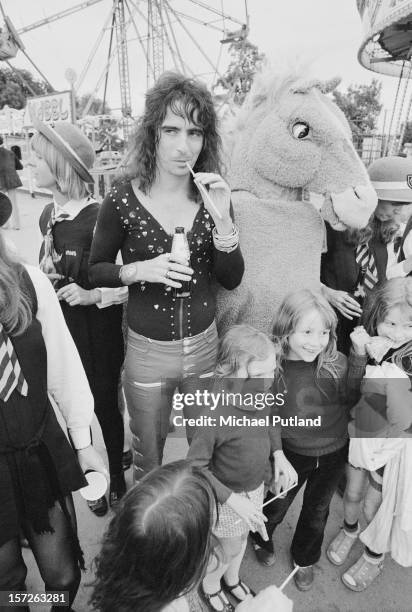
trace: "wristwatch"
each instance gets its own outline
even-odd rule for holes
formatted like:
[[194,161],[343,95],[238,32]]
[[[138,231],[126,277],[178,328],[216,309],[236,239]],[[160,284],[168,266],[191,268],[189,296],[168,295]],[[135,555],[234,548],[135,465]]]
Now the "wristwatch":
[[134,263],[130,264],[128,264],[121,267],[119,271],[119,277],[122,283],[124,284],[128,284],[127,280],[128,281],[130,281],[136,275],[137,271],[137,265]]

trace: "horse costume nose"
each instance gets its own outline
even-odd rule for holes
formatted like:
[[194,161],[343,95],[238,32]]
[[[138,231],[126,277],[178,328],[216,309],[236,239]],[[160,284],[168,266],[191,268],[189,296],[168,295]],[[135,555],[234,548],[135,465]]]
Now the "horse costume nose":
[[368,221],[377,205],[377,196],[375,191],[372,186],[360,185],[353,188],[349,188],[340,193],[332,193],[331,198],[334,211],[340,222],[349,227],[361,229],[367,225]]

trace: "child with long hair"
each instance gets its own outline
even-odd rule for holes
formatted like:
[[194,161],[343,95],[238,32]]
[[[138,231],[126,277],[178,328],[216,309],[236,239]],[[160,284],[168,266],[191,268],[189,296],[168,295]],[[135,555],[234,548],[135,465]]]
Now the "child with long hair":
[[[258,561],[264,565],[271,565],[276,561],[272,536],[275,529],[282,521],[299,490],[306,484],[300,515],[291,546],[292,564],[300,566],[294,577],[299,590],[309,590],[313,583],[313,566],[319,559],[331,500],[343,473],[347,455],[347,413],[344,390],[346,371],[346,358],[336,350],[336,315],[322,294],[307,290],[300,290],[287,296],[276,313],[273,334],[281,346],[280,369],[276,372],[274,391],[286,394],[284,405],[279,407],[283,453],[277,453],[275,460],[275,469],[280,474],[293,467],[298,476],[297,485],[282,498],[268,504],[264,509],[269,540],[265,542],[257,533],[253,535],[255,551]],[[270,490],[265,501],[270,501],[274,496]]]
[[[58,122],[52,127],[36,120],[35,125],[37,131],[31,140],[32,155],[31,164],[34,168],[34,177],[38,186],[49,189],[53,195],[53,201],[45,206],[39,221],[43,241],[40,253],[40,267],[53,283],[68,327],[81,357],[94,399],[95,412],[101,428],[107,451],[110,473],[109,503],[112,507],[116,506],[126,489],[122,466],[122,460],[124,437],[123,422],[118,406],[118,382],[123,361],[122,308],[120,304],[126,297],[127,290],[103,288],[92,290],[88,277],[88,262],[99,206],[89,193],[89,183],[94,180],[89,171],[94,161],[93,147],[85,135],[75,126],[68,123]],[[99,500],[88,502],[89,509],[98,516],[103,516],[108,510],[106,498],[102,496]]]
[[[410,474],[412,467],[412,450],[410,442],[404,436],[412,434],[412,404],[410,391],[412,372],[412,278],[395,278],[376,288],[367,301],[363,319],[364,327],[358,327],[351,333],[352,349],[350,356],[351,372],[348,382],[356,394],[361,390],[360,399],[353,409],[354,421],[350,423],[349,432],[351,437],[347,470],[347,485],[344,497],[344,522],[343,527],[328,547],[327,554],[330,561],[339,567],[345,562],[359,535],[365,545],[365,549],[358,561],[343,574],[342,579],[346,586],[355,591],[361,591],[367,588],[383,570],[384,553],[390,550],[394,559],[405,566],[412,565],[412,526],[409,512],[412,505],[412,490]],[[362,505],[365,518],[369,526],[362,534],[359,524]]]
[[[126,494],[118,511],[112,519],[104,536],[101,550],[96,559],[96,575],[91,601],[94,610],[101,612],[196,612],[203,608],[198,598],[196,589],[210,563],[218,563],[219,550],[213,530],[217,515],[217,502],[215,492],[205,472],[182,459],[154,469]],[[237,608],[238,612],[292,612],[292,602],[274,585],[262,590],[254,599],[250,596]]]
[[[1,358],[0,403],[0,591],[25,591],[27,568],[21,552],[21,535],[28,540],[47,591],[67,591],[66,605],[71,609],[80,581],[80,568],[85,566],[77,535],[76,516],[71,493],[87,485],[83,472],[89,469],[106,472],[103,461],[90,442],[90,425],[93,415],[93,398],[77,351],[66,325],[53,287],[43,273],[33,266],[22,265],[8,250],[0,233],[0,354]],[[57,403],[73,444],[72,448],[55,416],[49,397]],[[0,219],[4,222],[3,209],[6,201],[0,198]],[[22,604],[19,610],[29,611],[28,606]],[[11,212],[11,205],[7,200],[8,216]],[[52,610],[60,609],[53,605]]]
[[377,268],[378,277],[381,282],[387,279],[405,277],[412,271],[412,224],[410,220],[412,211],[412,187],[407,180],[410,173],[410,163],[408,159],[397,156],[388,156],[374,161],[368,168],[368,173],[378,198],[378,203],[373,218],[373,236],[371,243]]
[[[219,350],[214,382],[211,388],[222,393],[219,406],[212,412],[217,426],[198,427],[187,455],[197,466],[208,468],[219,502],[219,519],[214,532],[219,540],[223,553],[220,564],[209,568],[203,580],[202,587],[203,596],[212,610],[228,612],[233,609],[227,598],[225,591],[242,602],[252,590],[239,578],[239,571],[246,547],[248,530],[258,528],[266,535],[262,511],[264,478],[269,456],[275,452],[277,440],[273,428],[265,423],[261,426],[243,425],[244,420],[257,417],[264,418],[270,414],[270,410],[257,390],[268,390],[273,380],[277,356],[275,346],[265,334],[247,325],[239,325],[231,328],[222,339]],[[242,398],[246,397],[246,391],[253,393],[256,400],[252,406],[243,405]]]
[[177,461],[152,472],[127,494],[121,507],[114,517],[104,538],[101,550],[96,560],[96,578],[92,600],[94,607],[103,612],[115,610],[144,612],[161,609],[191,591],[201,579],[212,553],[212,541],[210,532],[215,504],[214,492],[207,479],[199,469],[191,467],[187,462]]

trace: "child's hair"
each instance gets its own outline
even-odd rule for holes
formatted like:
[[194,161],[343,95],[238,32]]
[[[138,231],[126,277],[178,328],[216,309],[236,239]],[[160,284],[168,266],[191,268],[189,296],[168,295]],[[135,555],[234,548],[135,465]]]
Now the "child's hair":
[[153,470],[125,495],[117,513],[112,519],[104,536],[101,550],[95,561],[96,573],[91,600],[92,608],[103,612],[159,612],[168,604],[195,587],[205,573],[215,542],[212,531],[217,514],[217,500],[211,484],[204,472],[187,461],[181,459]]
[[[334,379],[339,375],[334,365],[338,357],[336,345],[336,335],[337,317],[333,309],[322,294],[308,289],[303,289],[298,291],[288,294],[280,306],[275,316],[273,328],[273,336],[280,346],[280,366],[287,357],[289,349],[289,336],[296,330],[298,323],[302,316],[312,309],[317,310],[321,316],[324,324],[330,331],[329,340],[327,345],[317,358],[316,369],[316,376],[319,378],[323,372],[328,372]],[[281,378],[281,368],[278,374],[278,378]]]
[[373,235],[372,223],[372,219],[370,219],[367,226],[361,229],[353,229],[355,228],[348,229],[343,232],[343,238],[345,243],[351,246],[356,247],[365,244],[367,244]]
[[[398,307],[405,311],[409,311],[412,319],[412,278],[406,277],[404,278],[394,278],[376,286],[372,292],[367,297],[364,307],[362,318],[362,322],[368,334],[372,336],[377,335],[377,327],[385,318],[392,308]],[[412,340],[395,351],[391,358],[394,363],[403,369],[409,374],[412,374]]]
[[385,221],[381,221],[375,217],[372,222],[373,238],[374,238],[386,245],[392,241],[397,233],[400,227],[398,223],[392,219]]
[[0,232],[0,322],[7,333],[13,336],[17,336],[25,331],[32,321],[32,305],[31,300],[25,288],[22,275],[24,269],[9,252],[3,237]]
[[88,186],[81,178],[70,164],[51,142],[40,133],[36,133],[31,139],[30,144],[35,153],[44,159],[49,167],[51,172],[55,178],[58,189],[70,199],[78,200],[88,195]]
[[249,325],[244,324],[231,327],[224,336],[220,343],[215,371],[215,377],[220,378],[234,376],[242,366],[247,367],[249,363],[256,360],[261,361],[265,360],[269,355],[271,350],[276,350],[275,346],[266,334]]

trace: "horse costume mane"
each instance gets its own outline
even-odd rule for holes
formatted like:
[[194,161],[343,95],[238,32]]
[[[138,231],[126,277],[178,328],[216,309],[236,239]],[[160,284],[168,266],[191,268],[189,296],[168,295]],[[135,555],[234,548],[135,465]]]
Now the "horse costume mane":
[[339,79],[326,80],[308,79],[298,67],[290,71],[276,74],[267,70],[256,77],[255,82],[243,106],[239,111],[225,140],[230,164],[228,175],[236,221],[240,231],[241,246],[245,259],[245,274],[241,285],[233,291],[218,290],[218,321],[221,331],[238,322],[249,323],[266,332],[270,332],[274,312],[287,293],[303,288],[320,289],[320,257],[325,244],[325,219],[334,229],[361,228],[366,225],[378,202],[364,166],[353,147],[350,127],[343,113],[327,95],[338,85]]

